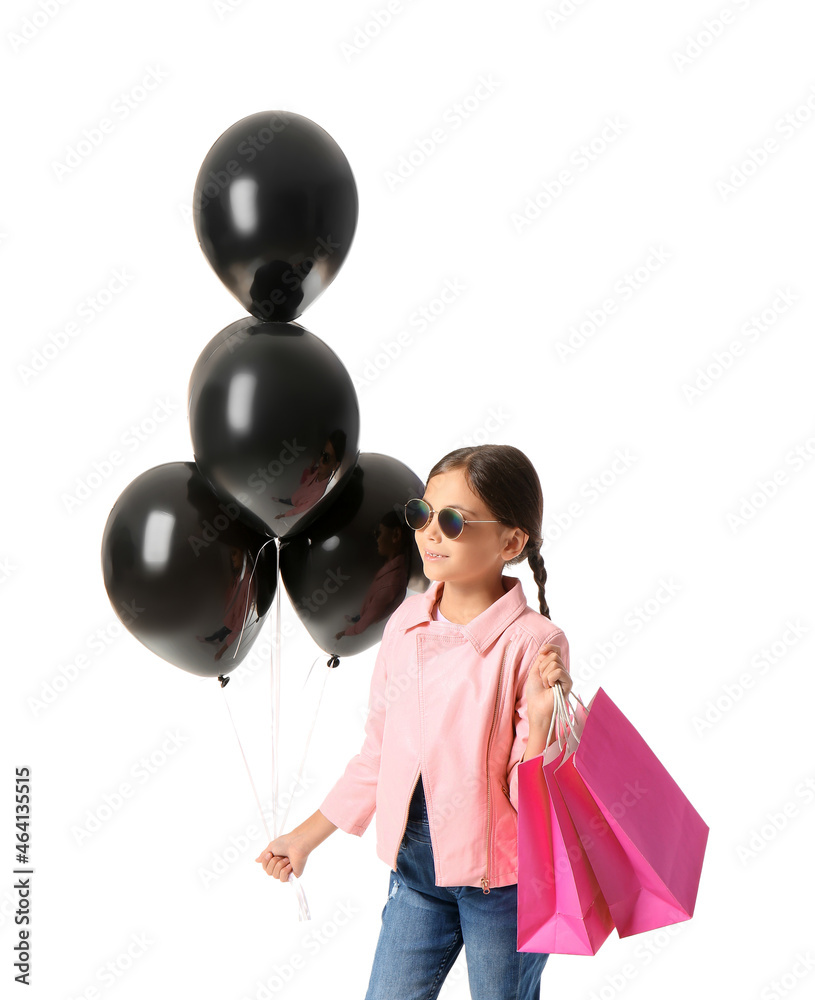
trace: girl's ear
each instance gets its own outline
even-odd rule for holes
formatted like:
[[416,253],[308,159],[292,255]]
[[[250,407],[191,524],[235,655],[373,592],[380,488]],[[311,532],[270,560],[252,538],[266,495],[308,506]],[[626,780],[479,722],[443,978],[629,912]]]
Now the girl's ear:
[[[521,529],[516,528],[508,539],[507,542],[515,548],[517,546],[517,551],[509,558],[514,558],[523,551],[528,541],[529,537],[528,533],[521,531]],[[518,540],[522,543],[518,547]]]

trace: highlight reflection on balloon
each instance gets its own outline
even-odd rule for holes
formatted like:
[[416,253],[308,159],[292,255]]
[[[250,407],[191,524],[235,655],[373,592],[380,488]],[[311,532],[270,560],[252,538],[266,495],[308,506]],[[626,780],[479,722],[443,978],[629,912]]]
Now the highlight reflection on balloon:
[[164,464],[144,472],[125,488],[108,515],[102,541],[102,564],[105,587],[117,616],[143,645],[172,664],[200,676],[227,674],[248,654],[270,608],[276,585],[274,544],[238,520],[238,506],[220,503],[191,461]]
[[336,499],[353,468],[358,454],[359,408],[352,380],[339,358],[324,342],[297,323],[267,323],[249,316],[226,327],[207,344],[191,374],[189,388],[189,422],[196,464],[215,493],[225,501],[237,503],[242,519],[259,531],[283,537],[301,530]]

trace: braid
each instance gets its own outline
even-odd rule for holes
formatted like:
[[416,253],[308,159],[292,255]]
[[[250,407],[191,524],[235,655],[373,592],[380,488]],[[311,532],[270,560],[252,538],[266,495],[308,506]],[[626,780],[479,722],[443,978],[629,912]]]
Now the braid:
[[537,551],[533,550],[528,553],[527,560],[532,570],[535,581],[538,587],[538,592],[541,614],[546,617],[550,617],[549,608],[544,594],[547,574],[543,559],[539,549]]

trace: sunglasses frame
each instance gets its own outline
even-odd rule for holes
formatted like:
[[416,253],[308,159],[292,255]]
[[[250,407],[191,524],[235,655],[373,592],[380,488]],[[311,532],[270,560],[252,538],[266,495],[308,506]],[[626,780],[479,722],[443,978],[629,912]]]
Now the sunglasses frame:
[[[432,521],[434,514],[440,514],[446,510],[451,510],[462,519],[462,530],[454,536],[447,533],[439,522],[440,529],[446,538],[453,540],[460,538],[467,523],[501,523],[496,519],[468,519],[464,517],[463,513],[456,508],[448,506],[442,508],[437,513],[427,502],[420,498],[413,498],[405,504],[405,516],[407,524],[415,531],[422,530],[428,527]],[[415,500],[428,508],[429,514],[427,521],[419,528],[412,528],[408,519],[407,512],[407,505]]]

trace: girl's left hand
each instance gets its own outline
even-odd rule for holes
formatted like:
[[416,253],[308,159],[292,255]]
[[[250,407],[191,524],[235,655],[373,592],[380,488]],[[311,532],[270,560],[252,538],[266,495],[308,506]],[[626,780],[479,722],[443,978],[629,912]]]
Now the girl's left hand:
[[557,644],[546,643],[541,646],[536,658],[530,667],[525,692],[529,724],[536,727],[549,726],[554,708],[554,693],[552,689],[555,683],[560,682],[564,696],[567,696],[572,687],[572,680],[561,659],[560,648]]

